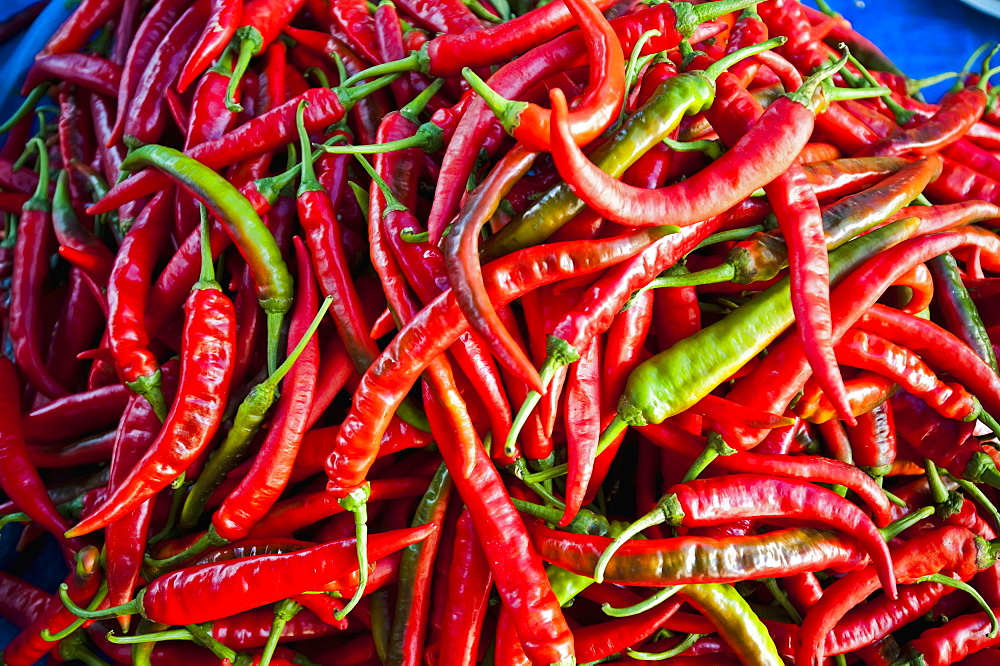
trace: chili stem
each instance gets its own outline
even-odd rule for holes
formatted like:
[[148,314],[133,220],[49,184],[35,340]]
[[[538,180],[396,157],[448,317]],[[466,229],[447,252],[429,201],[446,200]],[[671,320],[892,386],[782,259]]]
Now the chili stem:
[[662,588],[649,597],[638,603],[627,607],[613,607],[608,603],[602,604],[602,611],[607,615],[614,617],[626,617],[636,615],[657,606],[664,601],[670,598],[684,587],[684,585],[673,585]]
[[626,654],[631,658],[643,661],[655,661],[664,660],[678,656],[690,648],[700,639],[706,634],[688,634],[682,641],[672,648],[663,652],[657,653],[652,653],[634,650],[630,648],[626,648]]

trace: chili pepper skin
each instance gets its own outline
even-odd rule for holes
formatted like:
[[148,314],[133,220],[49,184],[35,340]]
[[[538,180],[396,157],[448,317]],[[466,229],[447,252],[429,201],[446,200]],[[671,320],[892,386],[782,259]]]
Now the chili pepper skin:
[[132,170],[144,166],[152,166],[161,171],[197,198],[223,223],[253,274],[258,298],[267,315],[268,333],[268,363],[270,372],[276,368],[276,362],[279,328],[284,315],[291,308],[292,290],[292,278],[273,236],[263,223],[251,204],[231,185],[211,169],[175,150],[164,146],[147,145],[130,153],[122,164],[123,170]]
[[663,626],[666,621],[677,612],[684,601],[678,598],[667,601],[633,616],[612,619],[603,623],[579,628],[575,645],[579,659],[589,662],[605,659],[643,641]]
[[[205,142],[191,148],[186,154],[211,169],[218,170],[246,159],[270,153],[283,147],[295,139],[295,113],[298,105],[302,98],[309,102],[305,116],[306,131],[315,132],[342,119],[345,111],[342,98],[346,101],[349,96],[328,88],[315,88],[265,113],[255,117],[215,140]],[[156,192],[170,185],[171,181],[169,177],[154,170],[145,170],[116,185],[99,201],[88,209],[88,213],[94,215],[111,211],[125,203]]]
[[178,394],[156,439],[125,480],[110,493],[100,508],[69,531],[71,536],[86,534],[101,528],[134,510],[139,504],[167,486],[190,466],[211,440],[220,425],[226,405],[233,368],[232,358],[235,347],[235,313],[232,303],[208,274],[192,291],[185,306],[185,315]]
[[177,91],[183,93],[205,70],[235,34],[243,10],[243,0],[211,0],[211,11],[205,26],[182,69],[177,81]]
[[[912,538],[899,548],[894,549],[892,564],[895,574],[902,583],[909,583],[924,575],[941,572],[965,580],[970,579],[976,572],[993,564],[996,558],[993,548],[984,540],[963,527],[947,526]],[[827,588],[819,602],[809,610],[800,629],[794,663],[816,665],[821,664],[826,636],[846,612],[878,588],[879,583],[872,566],[849,574]]]
[[[628,542],[610,559],[603,578],[608,582],[623,585],[659,587],[684,584],[733,583],[752,578],[793,575],[797,573],[830,569],[842,572],[854,570],[865,565],[869,559],[855,540],[833,532],[808,528],[790,528],[760,535],[717,537],[691,536]],[[553,530],[536,523],[529,523],[532,540],[544,560],[578,575],[593,577],[599,557],[613,541],[609,537],[582,535]]]
[[873,155],[902,155],[907,153],[922,155],[941,150],[964,136],[982,115],[987,99],[986,93],[978,87],[971,86],[963,89],[945,100],[934,115],[923,122],[890,135],[870,147],[865,153]]
[[105,96],[112,97],[116,95],[122,71],[120,66],[99,56],[74,53],[69,54],[51,55],[38,58],[26,76],[22,94],[26,94],[40,83],[50,79],[57,79],[71,82]]
[[[351,410],[342,424],[326,466],[329,479],[328,491],[342,497],[363,484],[368,469],[374,461],[378,442],[389,423],[389,418],[412,383],[434,358],[454,342],[467,326],[453,294],[447,290],[425,308],[401,330],[364,376],[356,392]],[[484,269],[484,278],[495,304],[499,306],[534,288],[560,279],[598,270],[637,253],[651,241],[665,234],[667,230],[653,229],[594,244],[583,249],[576,243],[554,244],[535,250],[530,249],[515,253]]]
[[51,595],[29,583],[7,572],[0,572],[0,617],[11,623],[22,630],[29,624],[42,612],[51,599]]
[[453,553],[449,570],[443,618],[439,642],[438,663],[442,666],[454,666],[474,662],[487,607],[489,592],[492,586],[492,575],[470,514],[466,509],[461,515],[457,523]]
[[0,486],[8,497],[37,523],[60,538],[63,545],[68,548],[76,543],[67,541],[60,536],[68,526],[66,519],[61,516],[46,492],[45,487],[35,468],[29,460],[27,448],[21,433],[20,418],[20,383],[14,366],[5,356],[0,361],[0,400],[2,420],[0,424]]

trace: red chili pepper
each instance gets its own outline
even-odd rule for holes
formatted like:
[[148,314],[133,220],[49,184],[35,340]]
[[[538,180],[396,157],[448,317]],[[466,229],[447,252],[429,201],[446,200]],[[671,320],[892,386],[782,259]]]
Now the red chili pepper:
[[350,41],[350,45],[357,50],[359,54],[371,63],[376,64],[382,62],[377,43],[375,22],[364,1],[354,0],[332,0],[330,4],[330,17],[339,25]]
[[978,87],[970,86],[947,98],[942,104],[934,116],[920,123],[894,133],[869,147],[865,154],[878,155],[893,155],[897,156],[909,153],[920,155],[924,155],[941,150],[964,136],[979,119],[984,111],[987,99],[986,93]]
[[115,97],[122,71],[120,66],[100,56],[76,53],[38,57],[26,76],[22,89],[24,95],[44,81],[52,79],[67,81],[76,84],[107,97]]
[[890,403],[886,402],[859,416],[857,426],[847,428],[847,435],[855,464],[867,473],[876,478],[888,474],[896,458],[896,432]]
[[182,69],[177,81],[177,91],[182,93],[199,77],[235,34],[242,14],[243,6],[242,0],[212,0],[210,13],[205,26]]
[[0,617],[11,623],[19,629],[24,629],[38,616],[42,613],[51,599],[51,595],[29,583],[7,572],[0,572]]
[[[235,315],[232,304],[215,281],[208,246],[202,250],[203,260],[202,275],[185,304],[186,317],[182,343],[181,372],[178,387],[178,399],[174,401],[158,436],[124,481],[108,495],[101,507],[70,530],[70,536],[86,534],[101,528],[134,510],[141,502],[151,497],[171,483],[190,466],[210,442],[220,424],[227,402],[229,386],[233,370],[232,357],[235,344]],[[207,220],[203,224],[202,237],[207,237]]]
[[88,41],[93,33],[121,11],[124,0],[84,0],[48,40],[40,55],[68,53],[80,50]]

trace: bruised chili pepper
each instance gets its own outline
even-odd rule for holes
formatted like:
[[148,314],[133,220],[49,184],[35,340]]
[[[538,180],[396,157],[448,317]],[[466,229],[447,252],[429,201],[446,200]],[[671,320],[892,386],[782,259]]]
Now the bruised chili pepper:
[[[713,583],[732,583],[771,576],[789,576],[802,572],[831,569],[840,572],[855,570],[865,565],[869,558],[855,540],[832,531],[795,527],[758,535],[716,537],[690,536],[627,542],[609,560],[604,572],[606,582],[622,585],[661,587],[688,584]],[[613,541],[610,537],[583,535],[553,530],[531,522],[529,528],[533,542],[545,561],[582,576],[593,577],[600,557]]]
[[251,204],[230,184],[210,168],[176,150],[162,146],[150,145],[131,152],[122,164],[122,170],[134,170],[139,167],[152,166],[163,173],[201,201],[226,228],[253,274],[258,298],[267,316],[268,338],[268,368],[272,374],[276,368],[279,331],[284,314],[290,309],[292,296],[292,279],[273,236],[263,223]]
[[896,433],[891,405],[888,401],[857,417],[857,426],[847,428],[847,436],[849,440],[854,463],[867,473],[877,479],[889,472],[896,459]]
[[617,549],[632,536],[648,526],[665,522],[692,527],[720,524],[736,518],[795,517],[836,527],[858,541],[871,557],[890,596],[895,598],[895,579],[892,573],[888,549],[873,523],[859,508],[832,492],[801,480],[778,479],[748,474],[737,474],[726,476],[692,481],[675,486],[660,499],[655,510],[635,522],[611,543],[598,561],[594,573],[595,580],[602,582],[605,568]]
[[[585,145],[601,134],[617,117],[625,96],[625,64],[620,41],[611,26],[597,7],[588,0],[564,0],[580,27],[589,51],[589,87],[568,117],[569,131],[578,145]],[[551,151],[551,111],[525,102],[511,102],[498,95],[469,68],[465,68],[462,75],[484,99],[501,121],[506,131],[531,151]]]
[[182,341],[180,377],[177,396],[156,439],[122,483],[109,493],[103,504],[68,532],[72,536],[90,533],[128,514],[143,501],[151,497],[171,483],[190,466],[209,443],[220,425],[227,402],[229,386],[233,368],[232,357],[235,346],[235,314],[232,304],[215,281],[210,252],[207,244],[208,226],[206,217],[202,224],[203,249],[202,275],[184,306],[186,316]]
[[179,93],[183,93],[203,72],[229,42],[236,32],[243,11],[243,0],[212,0],[209,17],[203,30],[182,69],[176,84]]
[[[961,580],[968,580],[978,571],[992,565],[996,559],[995,547],[963,527],[947,526],[910,539],[892,553],[891,567],[901,583],[911,583],[928,574],[943,573],[956,576]],[[822,662],[825,639],[841,617],[879,587],[879,578],[875,574],[873,565],[861,570],[848,574],[826,589],[822,598],[808,612],[801,627],[794,663],[816,666]]]
[[[208,563],[176,571],[157,578],[141,590],[136,598],[124,605],[98,611],[88,611],[77,607],[61,587],[59,597],[75,615],[89,619],[101,619],[123,614],[140,613],[144,618],[164,624],[195,624],[231,615],[318,588],[351,572],[356,566],[354,538],[332,542],[285,554],[253,556],[215,563]],[[371,559],[375,560],[428,537],[435,530],[432,525],[372,535],[369,540]]]

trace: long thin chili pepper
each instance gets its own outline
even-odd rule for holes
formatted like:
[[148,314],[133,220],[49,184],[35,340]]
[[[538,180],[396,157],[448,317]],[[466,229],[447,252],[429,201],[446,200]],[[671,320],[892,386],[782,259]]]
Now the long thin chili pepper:
[[[98,619],[124,614],[140,613],[145,618],[165,624],[194,624],[234,614],[318,588],[325,583],[346,575],[356,568],[355,544],[353,538],[332,542],[284,554],[254,556],[219,562],[211,562],[161,576],[142,589],[136,598],[124,605],[97,611],[88,611],[77,607],[60,587],[60,597],[70,610],[79,617]],[[372,535],[368,543],[373,561],[428,537],[434,530],[433,525]]]
[[80,50],[87,42],[95,31],[120,12],[124,0],[86,0],[78,5],[68,19],[60,25],[41,51],[42,55],[52,54],[69,53]]
[[938,301],[949,329],[953,331],[989,365],[994,371],[998,372],[996,355],[980,315],[961,279],[955,259],[951,254],[947,253],[928,261],[928,265],[933,275]]
[[[580,26],[588,47],[590,68],[589,87],[568,117],[569,130],[578,145],[585,145],[602,133],[617,117],[625,95],[625,67],[621,44],[611,25],[602,15],[596,5],[588,1],[565,0],[567,6]],[[551,122],[552,112],[533,104],[508,101],[494,93],[471,69],[465,68],[463,74],[477,92],[481,94],[507,130],[514,138],[531,150],[550,151]]]
[[474,661],[487,607],[489,591],[492,586],[492,576],[470,514],[466,509],[458,519],[445,600],[446,606],[443,615],[438,654],[439,663],[443,666],[453,666]]
[[267,315],[268,335],[268,368],[273,373],[277,366],[277,350],[280,325],[285,313],[291,308],[292,290],[292,278],[271,233],[265,226],[250,203],[231,185],[223,178],[206,166],[176,150],[164,146],[148,145],[130,153],[122,165],[123,170],[132,170],[149,165],[164,173],[201,201],[226,228],[254,275],[258,299]]
[[[186,315],[182,345],[181,371],[178,387],[178,394],[156,439],[125,480],[111,492],[100,507],[67,533],[73,536],[90,533],[131,512],[141,503],[170,484],[191,465],[212,439],[220,424],[227,401],[232,369],[232,357],[235,346],[235,314],[232,304],[215,280],[209,250],[206,242],[203,246],[202,279],[196,284],[185,306]],[[207,218],[202,225],[202,237],[207,238]]]

